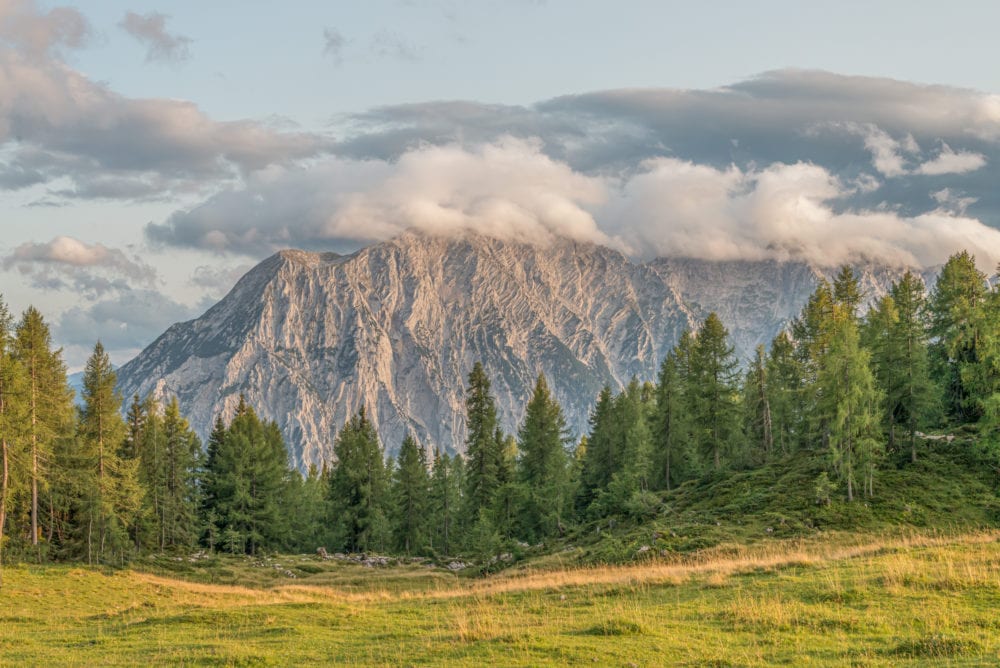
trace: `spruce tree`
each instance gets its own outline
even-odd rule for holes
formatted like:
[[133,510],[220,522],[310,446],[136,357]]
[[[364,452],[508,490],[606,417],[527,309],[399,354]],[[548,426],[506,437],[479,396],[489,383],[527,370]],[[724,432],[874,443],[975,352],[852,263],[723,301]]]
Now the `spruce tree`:
[[723,456],[734,443],[737,429],[739,412],[738,397],[738,364],[727,331],[716,314],[711,313],[706,319],[699,331],[693,347],[690,370],[692,394],[692,420],[694,440],[698,449],[717,471],[721,469]]
[[899,367],[899,381],[891,392],[886,386],[882,388],[886,395],[886,412],[893,412],[893,423],[901,425],[909,441],[911,462],[917,460],[917,431],[935,423],[940,413],[940,393],[931,376],[928,336],[927,304],[922,280],[909,271],[892,287],[891,294],[897,317],[891,332],[890,342],[896,352],[892,355]]
[[620,459],[615,450],[616,444],[614,418],[613,396],[610,386],[606,385],[601,391],[594,408],[589,417],[590,430],[582,465],[580,486],[577,492],[577,510],[582,514],[589,508],[610,482],[613,474],[617,469]]
[[746,434],[752,447],[758,451],[761,459],[766,461],[771,458],[774,446],[773,423],[770,398],[772,393],[764,346],[758,346],[744,379],[743,393],[744,421]]
[[687,392],[685,372],[682,361],[676,348],[669,352],[661,365],[658,380],[655,411],[652,429],[653,447],[653,470],[652,479],[654,488],[670,490],[673,484],[683,477],[683,469],[686,462],[686,451],[690,438],[690,416],[687,406]]
[[331,474],[329,495],[335,540],[343,548],[350,551],[366,551],[383,549],[387,543],[387,534],[388,477],[380,443],[374,427],[367,417],[366,411],[363,406],[357,414],[350,418],[337,436],[334,447],[336,462]]
[[976,323],[987,294],[985,277],[976,267],[974,257],[964,251],[950,257],[944,266],[930,297],[930,309],[931,317],[930,330],[931,342],[930,353],[933,370],[944,390],[944,406],[949,416],[961,422],[974,422],[979,416],[977,404],[962,380],[963,368],[978,363],[978,341]]
[[431,543],[434,550],[445,556],[451,555],[456,546],[463,541],[455,533],[461,505],[462,475],[462,458],[457,455],[453,457],[436,449],[431,474],[430,506]]
[[495,401],[490,392],[490,382],[481,364],[477,362],[469,376],[466,403],[467,412],[466,423],[467,434],[466,438],[465,497],[467,521],[474,523],[480,516],[480,510],[493,512],[497,491],[501,487],[504,462],[502,442],[498,441],[498,425]]
[[115,392],[116,376],[103,345],[98,341],[85,367],[82,392],[83,405],[78,424],[80,455],[85,464],[76,472],[82,493],[79,502],[82,506],[82,515],[86,517],[86,540],[88,560],[94,555],[103,562],[108,556],[120,560],[129,542],[130,524],[141,505],[142,491],[138,480],[137,461],[119,457],[126,438],[126,426],[121,417],[121,397]]
[[778,450],[783,454],[787,454],[795,448],[801,438],[805,417],[803,404],[802,367],[795,355],[794,345],[787,332],[781,332],[772,341],[766,365],[768,400],[772,418],[772,434]]
[[526,407],[525,418],[519,431],[517,444],[519,453],[517,478],[523,492],[523,500],[518,514],[521,538],[534,543],[564,530],[563,522],[568,506],[569,479],[568,458],[565,448],[567,441],[566,424],[561,407],[551,394],[544,375],[539,375],[531,398]]
[[427,516],[429,509],[430,481],[425,452],[411,435],[407,434],[403,441],[398,454],[392,477],[392,520],[395,548],[408,555],[423,552],[427,542]]

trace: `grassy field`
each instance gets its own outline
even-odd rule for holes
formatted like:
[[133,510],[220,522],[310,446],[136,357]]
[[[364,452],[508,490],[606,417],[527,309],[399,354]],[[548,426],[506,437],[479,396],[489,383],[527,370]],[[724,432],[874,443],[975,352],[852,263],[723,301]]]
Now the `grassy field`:
[[[489,578],[470,578],[416,563],[376,569],[303,555],[267,560],[217,557],[145,564],[144,569],[110,572],[61,566],[7,568],[0,597],[0,664],[128,665],[141,664],[234,665],[598,665],[602,666],[699,665],[984,665],[1000,661],[1000,533],[984,532],[950,536],[925,533],[891,538],[837,533],[801,540],[766,540],[747,546],[723,546],[627,566],[560,569],[557,557]],[[208,580],[253,583],[250,587],[212,583]]]

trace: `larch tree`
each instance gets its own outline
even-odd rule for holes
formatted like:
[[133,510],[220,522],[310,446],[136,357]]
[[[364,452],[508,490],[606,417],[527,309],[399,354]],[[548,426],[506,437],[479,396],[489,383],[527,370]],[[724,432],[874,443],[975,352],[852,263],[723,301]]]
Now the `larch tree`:
[[817,379],[820,401],[818,405],[829,431],[828,440],[833,465],[847,489],[848,500],[852,502],[859,472],[861,474],[864,493],[868,496],[873,495],[874,475],[881,454],[882,444],[879,439],[878,416],[880,398],[870,366],[870,353],[860,346],[857,327],[853,319],[843,306],[837,305],[834,311],[828,349],[821,358]]
[[[32,306],[25,311],[17,326],[13,346],[13,354],[25,373],[26,432],[25,436],[28,461],[28,486],[30,490],[29,523],[29,539],[32,545],[38,546],[41,533],[40,520],[40,494],[48,489],[50,465],[58,442],[71,438],[75,410],[72,399],[72,390],[68,387],[65,366],[61,357],[61,350],[53,350],[50,331],[40,312]],[[50,519],[49,536],[54,532],[54,519]]]
[[16,483],[26,478],[23,453],[21,448],[26,427],[25,380],[23,370],[13,353],[13,319],[4,300],[0,295],[0,587],[3,582],[2,576],[3,550],[7,539],[6,532],[8,508],[11,492]]

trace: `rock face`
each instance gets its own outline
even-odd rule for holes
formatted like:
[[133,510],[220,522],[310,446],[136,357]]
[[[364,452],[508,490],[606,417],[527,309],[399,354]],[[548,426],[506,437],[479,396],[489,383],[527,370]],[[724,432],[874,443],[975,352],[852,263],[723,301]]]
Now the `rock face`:
[[[610,248],[564,240],[542,247],[472,235],[445,238],[410,232],[347,256],[284,250],[261,263],[241,279],[228,296],[196,320],[175,325],[117,373],[123,395],[176,396],[195,429],[205,436],[218,413],[231,417],[241,391],[265,418],[277,420],[289,444],[294,464],[302,468],[329,459],[337,428],[362,405],[366,406],[388,451],[394,452],[408,430],[424,443],[454,451],[463,449],[465,378],[476,360],[482,361],[492,382],[504,429],[514,431],[538,373],[545,373],[577,436],[585,431],[589,410],[604,383],[618,389],[633,376],[654,380],[661,359],[683,331],[715,310],[732,333],[740,359],[747,359],[757,344],[766,343],[800,310],[819,278],[832,272],[793,262],[710,262],[667,258],[638,264]],[[880,296],[899,271],[859,268],[869,298]]]

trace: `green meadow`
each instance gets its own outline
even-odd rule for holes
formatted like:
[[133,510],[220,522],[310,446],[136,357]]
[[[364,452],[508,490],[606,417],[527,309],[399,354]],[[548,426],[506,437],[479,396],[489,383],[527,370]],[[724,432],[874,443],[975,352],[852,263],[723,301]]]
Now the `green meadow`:
[[210,556],[151,560],[127,570],[111,571],[59,565],[14,567],[5,570],[0,613],[0,656],[4,665],[469,665],[590,665],[613,666],[692,665],[739,666],[774,665],[984,665],[1000,661],[1000,532],[952,534],[916,533],[887,538],[868,534],[830,534],[820,538],[762,541],[750,546],[733,544],[621,566],[561,567],[556,557],[484,578],[461,575],[420,562],[373,568],[306,555],[264,559]]

